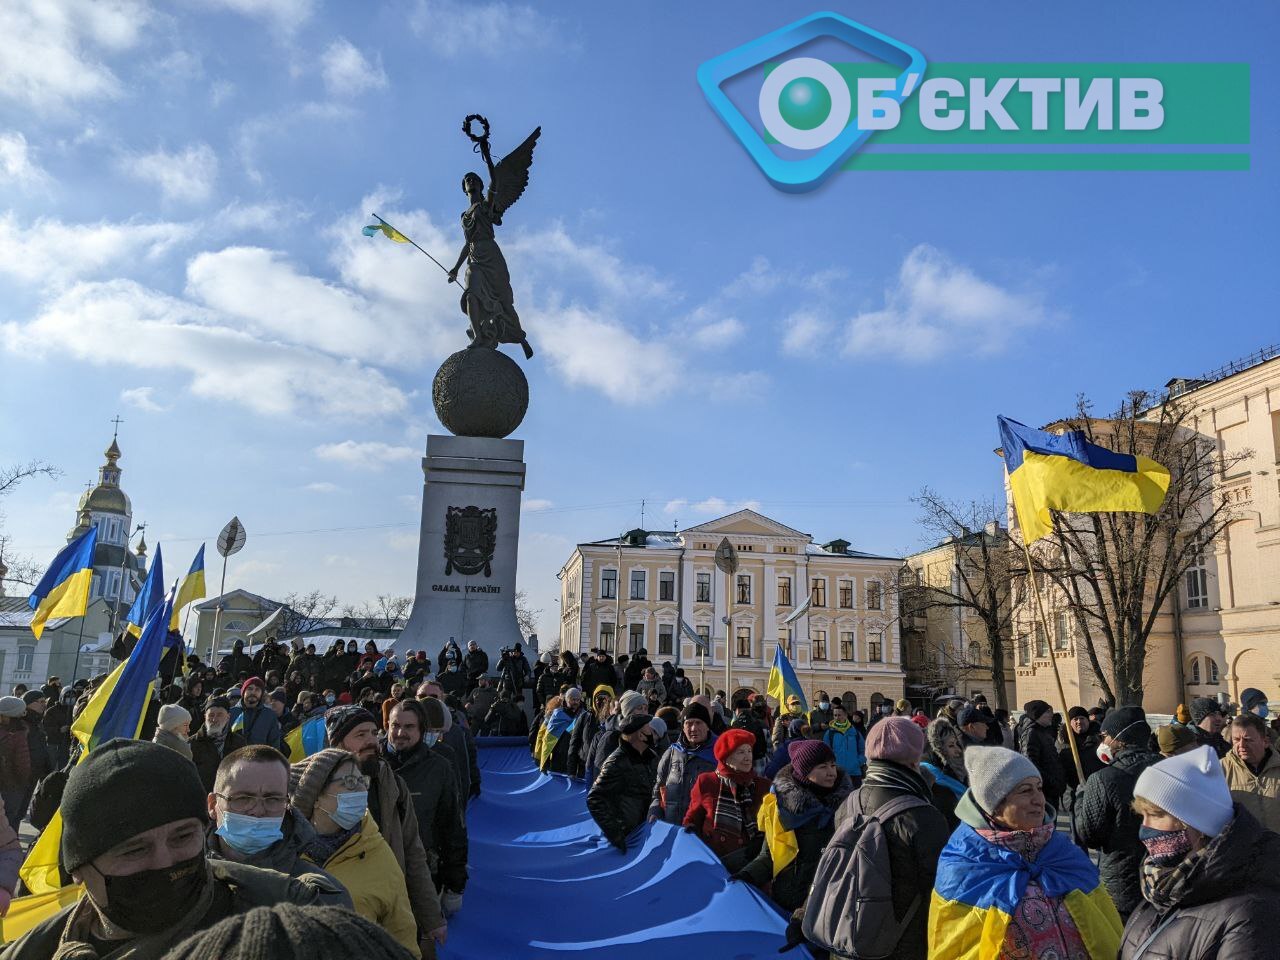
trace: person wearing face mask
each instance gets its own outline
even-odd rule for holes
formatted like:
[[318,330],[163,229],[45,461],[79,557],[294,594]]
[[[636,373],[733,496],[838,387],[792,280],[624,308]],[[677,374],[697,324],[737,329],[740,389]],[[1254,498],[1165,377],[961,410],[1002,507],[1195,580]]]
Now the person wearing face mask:
[[404,876],[393,853],[380,833],[368,806],[370,781],[351,752],[329,747],[291,766],[292,805],[297,813],[310,821],[318,837],[305,854],[348,888],[357,913],[387,930],[414,958],[421,958],[417,928]]
[[1132,809],[1135,785],[1140,774],[1147,768],[1160,761],[1161,757],[1146,748],[1152,733],[1142,707],[1121,706],[1108,713],[1101,726],[1102,742],[1099,748],[1107,765],[1087,779],[1076,798],[1072,808],[1073,830],[1077,839],[1087,847],[1101,852],[1099,869],[1122,920],[1127,917],[1140,902],[1139,873],[1144,850],[1139,839],[1140,818]]
[[325,716],[327,744],[351,754],[359,765],[361,774],[369,780],[367,804],[373,822],[392,851],[405,879],[423,954],[433,956],[434,944],[443,944],[447,936],[447,928],[419,829],[411,791],[407,784],[380,755],[377,723],[372,713],[354,704],[333,708]]
[[409,699],[398,703],[391,709],[386,741],[381,754],[392,769],[409,786],[417,819],[419,833],[446,917],[460,908],[467,879],[468,839],[455,775],[447,760],[431,751],[440,734],[431,728],[426,707],[417,700]]
[[[290,772],[288,761],[274,749],[261,745],[252,745],[228,754],[219,766],[213,791],[206,797],[210,824],[206,831],[206,849],[210,860],[221,859],[276,871],[294,877],[323,872],[306,855],[317,843],[317,835],[310,822],[290,808],[288,795]],[[333,891],[320,898],[325,905],[352,907],[351,896],[337,880],[332,878]]]
[[191,759],[196,767],[207,795],[213,791],[217,770],[224,757],[246,746],[247,742],[242,734],[230,729],[230,701],[224,696],[210,696],[204,707],[204,721],[200,728],[188,741],[191,751]]
[[826,691],[818,690],[816,694],[816,703],[815,708],[809,712],[809,724],[815,738],[820,738],[830,724],[833,718],[832,703]]
[[619,744],[605,761],[587,796],[587,808],[606,840],[621,852],[626,854],[629,835],[645,821],[657,772],[658,759],[653,747],[655,736],[649,715],[643,713],[629,714],[619,725]]
[[336,891],[330,878],[311,873],[295,879],[276,872],[222,860],[208,860],[205,852],[206,796],[192,763],[173,751],[148,741],[116,739],[95,746],[69,774],[61,805],[60,866],[86,888],[84,897],[43,921],[0,951],[3,960],[49,960],[55,956],[83,960],[112,957],[157,958],[190,934],[257,907],[286,902],[310,907]]
[[1146,853],[1141,870],[1142,900],[1126,923],[1119,960],[1194,957],[1203,960],[1260,960],[1275,957],[1280,934],[1280,883],[1274,870],[1257,868],[1280,862],[1280,836],[1262,826],[1244,807],[1231,799],[1217,755],[1208,745],[1164,760],[1143,771],[1135,787],[1134,808],[1143,819],[1140,834]]
[[970,787],[956,809],[961,822],[939,855],[928,915],[928,956],[1002,960],[1006,958],[1070,958],[1074,960],[1112,960],[1117,954],[1123,924],[1088,855],[1055,828],[1056,810],[1046,802],[1038,769],[1027,757],[1000,747],[988,747],[964,752]]
[[441,741],[454,752],[456,764],[455,769],[465,800],[479,796],[481,785],[481,775],[478,764],[478,754],[473,733],[467,729],[465,715],[445,702],[445,693],[438,683],[427,681],[420,685],[417,691],[417,699],[423,701],[430,699],[438,701],[445,715]]

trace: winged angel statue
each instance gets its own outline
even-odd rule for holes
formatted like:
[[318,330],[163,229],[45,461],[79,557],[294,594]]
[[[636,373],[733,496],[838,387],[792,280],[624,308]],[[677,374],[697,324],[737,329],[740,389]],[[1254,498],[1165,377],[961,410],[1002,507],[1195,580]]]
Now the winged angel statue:
[[[461,297],[461,311],[469,317],[471,346],[495,348],[500,343],[520,343],[527,360],[533,356],[514,305],[512,288],[507,263],[494,237],[494,226],[501,225],[504,212],[521,197],[528,183],[533,151],[540,134],[540,127],[534,130],[521,145],[494,164],[490,154],[488,121],[480,115],[469,115],[464,122],[463,130],[483,157],[489,174],[489,187],[486,195],[482,177],[474,172],[466,173],[461,186],[471,203],[461,216],[465,242],[454,267],[448,273],[449,282],[455,282],[463,263],[467,263],[466,286]],[[476,134],[472,129],[473,122],[481,123],[484,132]]]

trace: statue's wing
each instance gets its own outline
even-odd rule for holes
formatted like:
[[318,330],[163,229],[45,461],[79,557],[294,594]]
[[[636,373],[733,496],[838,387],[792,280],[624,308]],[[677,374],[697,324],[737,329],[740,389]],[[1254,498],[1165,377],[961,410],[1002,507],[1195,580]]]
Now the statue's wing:
[[540,135],[540,127],[532,132],[521,145],[505,156],[494,168],[492,185],[493,197],[493,205],[498,216],[518,200],[523,193],[528,183],[534,148]]

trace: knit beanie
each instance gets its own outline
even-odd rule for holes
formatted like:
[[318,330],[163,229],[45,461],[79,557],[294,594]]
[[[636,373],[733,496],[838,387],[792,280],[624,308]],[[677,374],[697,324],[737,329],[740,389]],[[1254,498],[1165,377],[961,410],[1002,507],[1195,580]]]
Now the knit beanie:
[[1149,801],[1205,835],[1217,836],[1233,819],[1232,798],[1219,760],[1214,750],[1206,745],[1179,755],[1167,758],[1143,770],[1134,787],[1134,795]]
[[446,726],[448,719],[448,711],[443,703],[433,698],[417,701],[412,701],[419,704],[425,718],[424,730],[443,730]]
[[251,686],[256,686],[265,692],[265,682],[259,677],[253,676],[248,678],[241,684],[240,691],[240,695],[243,697],[245,690]]
[[680,719],[682,723],[689,720],[699,720],[710,727],[711,722],[710,715],[706,707],[699,703],[695,702],[686,706],[680,715]]
[[615,698],[616,694],[612,686],[605,684],[599,684],[594,689],[592,695],[593,701],[604,693],[610,698]]
[[1158,728],[1156,732],[1160,753],[1167,756],[1172,755],[1183,748],[1196,743],[1196,737],[1189,727],[1178,724],[1169,724]]
[[167,704],[159,708],[157,724],[160,728],[172,731],[184,724],[189,724],[192,719],[191,714],[184,708],[177,704]]
[[639,713],[647,713],[647,699],[636,691],[626,691],[619,700],[619,713],[624,717]]
[[1024,712],[1030,717],[1033,722],[1037,721],[1044,713],[1051,710],[1050,704],[1042,700],[1031,700],[1024,704]]
[[929,722],[928,718],[922,711],[918,711],[909,718],[912,723],[916,725],[922,730],[927,729]]
[[[70,771],[61,800],[62,826],[60,864],[68,871],[74,870],[134,836],[163,825],[191,818],[203,824],[207,821],[207,793],[192,762],[175,751],[154,742],[116,738],[95,747]],[[138,784],[145,784],[145,800],[139,800]]]
[[207,711],[215,708],[219,708],[230,711],[231,707],[230,701],[226,696],[212,695],[206,699],[203,710]]
[[656,738],[660,738],[666,735],[667,727],[665,720],[662,717],[654,715],[650,720],[650,726],[654,733]]
[[652,718],[647,714],[642,712],[625,715],[619,726],[620,733],[625,734],[631,734],[636,732],[652,722]]
[[358,725],[365,722],[371,723],[377,728],[378,722],[372,713],[363,707],[355,704],[331,707],[325,714],[325,723],[328,743],[332,746],[339,746],[344,738]]
[[1068,721],[1079,718],[1088,720],[1089,716],[1088,712],[1081,706],[1073,706],[1068,712]]
[[1240,697],[1241,711],[1245,713],[1249,712],[1258,705],[1267,703],[1268,698],[1261,690],[1254,688],[1247,688],[1241,692]]
[[717,761],[722,763],[738,748],[744,746],[750,746],[754,749],[756,740],[754,734],[747,730],[740,728],[730,728],[716,738],[713,748],[713,753]]
[[269,693],[269,698],[282,704],[288,707],[289,703],[287,690],[283,687],[278,687]]
[[292,806],[308,820],[312,819],[316,803],[336,768],[345,761],[356,762],[355,755],[345,750],[333,748],[326,748],[292,765],[290,769],[290,793]]
[[33,689],[26,692],[22,698],[24,705],[29,706],[39,701],[48,699],[48,695],[40,689]]
[[164,960],[257,960],[268,957],[274,960],[310,960],[317,957],[353,956],[368,960],[409,960],[411,955],[381,927],[351,911],[336,907],[298,906],[281,902],[271,907],[257,907],[245,913],[229,917],[209,928],[194,934],[169,950]]
[[1221,708],[1217,700],[1207,697],[1200,697],[1192,700],[1189,707],[1190,716],[1192,724],[1199,725],[1208,715],[1221,713]]
[[5,696],[0,698],[0,717],[15,718],[19,718],[24,716],[26,712],[26,705],[21,698],[14,696]]
[[988,814],[992,814],[1023,780],[1030,778],[1041,779],[1041,774],[1030,759],[1020,753],[1002,747],[984,746],[969,749],[964,752],[964,764],[969,776],[970,790],[981,809]]
[[1101,732],[1105,735],[1131,745],[1142,745],[1148,742],[1152,731],[1146,720],[1145,712],[1141,706],[1133,705],[1123,705],[1109,712],[1101,724]]
[[874,725],[866,738],[866,755],[869,760],[886,760],[909,766],[917,764],[921,759],[925,747],[926,737],[925,731],[910,719],[903,717],[886,717]]
[[821,740],[793,740],[788,743],[788,753],[792,770],[802,780],[807,781],[812,770],[818,765],[829,762],[835,763],[835,755],[829,746]]

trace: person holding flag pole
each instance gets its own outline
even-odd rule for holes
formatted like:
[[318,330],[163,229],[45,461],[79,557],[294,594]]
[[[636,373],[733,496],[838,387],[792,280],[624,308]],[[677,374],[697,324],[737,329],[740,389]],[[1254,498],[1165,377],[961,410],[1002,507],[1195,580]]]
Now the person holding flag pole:
[[[1146,457],[1117,453],[1089,442],[1080,429],[1057,434],[1035,429],[1000,415],[997,420],[1006,471],[1021,534],[1022,545],[1041,627],[1048,638],[1049,621],[1029,545],[1055,531],[1054,511],[1085,513],[1098,512],[1131,512],[1158,513],[1171,483],[1168,468]],[[1066,724],[1066,734],[1080,784],[1086,780],[1074,731]],[[1069,709],[1056,657],[1049,656],[1064,717]]]

